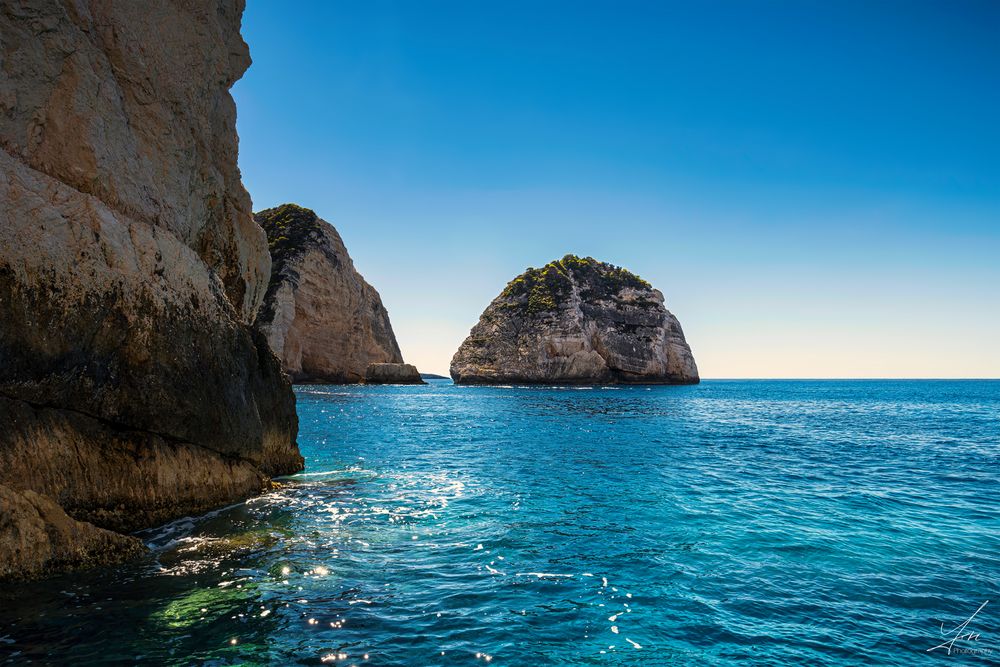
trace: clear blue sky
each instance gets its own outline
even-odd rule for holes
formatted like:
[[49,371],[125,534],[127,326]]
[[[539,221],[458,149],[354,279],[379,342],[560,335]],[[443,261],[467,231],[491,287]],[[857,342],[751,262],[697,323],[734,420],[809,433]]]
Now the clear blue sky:
[[491,299],[519,272],[571,252],[625,265],[660,288],[683,325],[704,377],[1000,377],[1000,2],[430,2],[250,2],[242,26],[255,63],[235,87],[242,173],[256,210],[290,201],[312,208],[339,229],[360,272],[381,292],[406,359],[426,371],[446,373],[451,356]]

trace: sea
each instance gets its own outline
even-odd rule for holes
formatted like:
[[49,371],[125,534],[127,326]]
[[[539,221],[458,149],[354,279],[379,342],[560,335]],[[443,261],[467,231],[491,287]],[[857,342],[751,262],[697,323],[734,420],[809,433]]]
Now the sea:
[[135,563],[8,587],[0,595],[0,664],[136,665],[1000,665],[1000,381],[704,381],[697,386],[465,387],[434,379],[426,386],[301,386],[296,389],[305,469],[262,497],[140,533],[151,552]]

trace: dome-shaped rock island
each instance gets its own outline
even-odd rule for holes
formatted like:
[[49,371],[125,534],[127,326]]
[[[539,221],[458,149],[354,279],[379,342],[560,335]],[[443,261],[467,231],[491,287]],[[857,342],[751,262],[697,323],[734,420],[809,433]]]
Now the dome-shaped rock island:
[[539,269],[531,268],[510,282],[487,308],[451,361],[450,373],[456,384],[693,384],[699,382],[698,370],[677,318],[665,308],[663,294],[630,271],[597,260],[568,255]]

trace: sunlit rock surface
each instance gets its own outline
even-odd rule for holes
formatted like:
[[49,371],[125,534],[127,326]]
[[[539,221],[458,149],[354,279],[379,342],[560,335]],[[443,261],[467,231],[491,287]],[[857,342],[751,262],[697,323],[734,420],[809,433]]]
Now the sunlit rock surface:
[[296,382],[356,383],[365,380],[366,369],[373,363],[402,363],[402,357],[385,308],[377,291],[357,272],[340,236],[334,227],[309,210],[294,204],[286,204],[256,213],[255,218],[267,233],[273,263],[270,284],[257,322],[288,375]]
[[426,384],[415,366],[411,364],[395,363],[371,363],[365,371],[365,384]]
[[19,492],[36,491],[57,502],[70,516],[114,528],[136,528],[242,498],[265,487],[267,476],[301,469],[293,393],[265,339],[251,327],[266,289],[270,266],[265,234],[254,222],[238,170],[234,104],[228,90],[251,62],[239,31],[242,1],[61,2],[29,0],[0,7],[0,328],[0,482]]
[[639,384],[689,384],[699,382],[698,369],[678,321],[665,307],[662,293],[637,276],[621,268],[595,260],[568,255],[539,269],[531,269],[512,280],[487,309],[451,361],[451,376],[457,384],[505,384],[509,383],[562,384],[624,383]]

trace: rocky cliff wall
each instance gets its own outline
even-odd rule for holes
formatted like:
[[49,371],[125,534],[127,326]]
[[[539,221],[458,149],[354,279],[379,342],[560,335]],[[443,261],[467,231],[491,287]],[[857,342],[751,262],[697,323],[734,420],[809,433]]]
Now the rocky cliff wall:
[[340,236],[334,227],[320,218],[312,211],[292,203],[256,213],[256,220],[266,230],[273,261],[271,281],[257,323],[288,374],[297,382],[355,383],[363,381],[368,365],[378,363],[402,363],[402,357],[385,308],[377,291],[357,272]]
[[301,469],[293,393],[265,339],[251,327],[265,291],[270,265],[265,234],[251,219],[249,198],[238,177],[234,105],[228,90],[250,63],[247,48],[238,34],[243,2],[168,0],[141,2],[31,0],[0,5],[0,312],[0,482],[19,492],[35,491],[55,501],[72,516],[112,528],[133,529],[244,497],[261,489],[269,476]]

